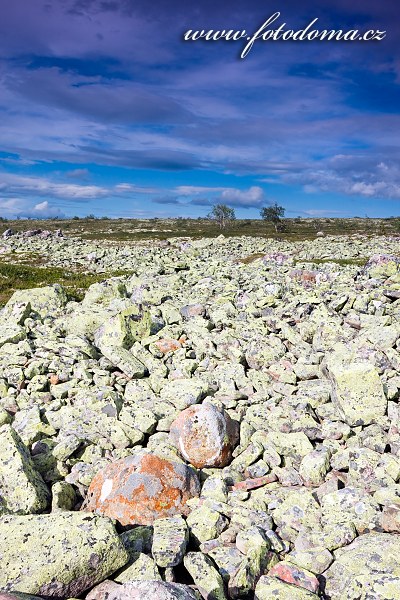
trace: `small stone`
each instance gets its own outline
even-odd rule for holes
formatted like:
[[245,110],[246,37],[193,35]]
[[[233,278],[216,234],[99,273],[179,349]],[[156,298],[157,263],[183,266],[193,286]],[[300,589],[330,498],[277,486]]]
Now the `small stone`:
[[122,525],[135,524],[149,525],[159,518],[173,516],[177,514],[188,514],[187,500],[199,494],[199,484],[196,473],[184,464],[163,459],[151,453],[144,453],[121,459],[110,464],[96,474],[89,487],[86,503],[85,510],[92,511],[117,519]]
[[51,509],[52,513],[62,511],[69,511],[73,509],[76,502],[76,495],[74,487],[70,484],[64,481],[60,481],[53,484],[51,490],[52,498],[52,502]]
[[209,467],[225,467],[231,459],[233,448],[238,439],[238,426],[225,411],[221,411],[209,402],[192,406],[183,411],[171,425],[170,436],[174,444],[186,460],[198,468]]
[[160,351],[162,355],[179,350],[182,346],[181,342],[179,340],[163,338],[154,342],[154,346]]

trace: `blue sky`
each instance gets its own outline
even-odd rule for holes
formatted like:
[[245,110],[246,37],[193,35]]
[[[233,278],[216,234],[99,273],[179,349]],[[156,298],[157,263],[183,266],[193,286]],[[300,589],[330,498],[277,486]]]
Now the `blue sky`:
[[[285,207],[287,216],[398,216],[400,204],[400,6],[398,1],[338,0],[272,2],[232,0],[229,4],[220,0],[153,2],[130,0],[15,0],[3,4],[0,22],[0,217],[97,215],[135,217],[204,216],[217,201],[233,206],[239,218],[257,218],[261,207],[276,201]],[[182,37],[188,29],[244,29],[250,36],[277,10],[281,14],[271,29],[286,22],[286,29],[301,29],[317,17],[316,29],[369,30],[387,31],[383,41],[256,41],[245,59],[239,58],[246,41],[185,42]]]

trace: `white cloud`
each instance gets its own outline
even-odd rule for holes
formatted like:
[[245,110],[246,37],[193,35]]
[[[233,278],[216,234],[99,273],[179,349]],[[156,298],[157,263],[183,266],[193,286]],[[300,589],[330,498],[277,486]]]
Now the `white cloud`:
[[223,191],[221,195],[221,199],[225,202],[229,203],[235,206],[247,207],[255,207],[260,206],[266,201],[264,192],[262,188],[258,186],[253,186],[246,190],[240,190],[232,188],[229,188]]
[[35,204],[24,198],[13,197],[4,199],[0,197],[0,210],[3,217],[11,219],[19,217],[24,218],[46,218],[58,216],[59,217],[64,217],[65,215],[61,209],[47,201],[48,200]]
[[[187,197],[194,196],[194,203],[207,205],[211,203],[216,203],[221,202],[233,206],[245,208],[256,207],[260,207],[267,202],[264,191],[260,186],[252,186],[246,190],[242,190],[237,188],[227,187],[188,186],[177,186],[174,191],[177,195]],[[202,203],[201,198],[205,198]]]

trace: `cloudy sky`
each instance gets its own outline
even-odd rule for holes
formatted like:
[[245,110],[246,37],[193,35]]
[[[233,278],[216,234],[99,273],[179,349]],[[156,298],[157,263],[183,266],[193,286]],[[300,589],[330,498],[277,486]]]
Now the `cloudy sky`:
[[[213,203],[222,202],[235,208],[238,218],[258,218],[260,207],[276,201],[286,208],[286,216],[398,216],[400,212],[400,5],[398,0],[325,0],[321,1],[273,0],[174,0],[166,1],[131,0],[0,0],[0,217],[78,215],[149,217],[206,215]],[[312,29],[358,30],[362,35],[366,30],[386,31],[385,39],[369,41],[310,41],[256,40],[245,58],[240,58],[248,39],[277,11],[281,15],[266,29],[299,30],[318,18]],[[187,30],[245,30],[243,39],[226,41],[183,41]]]

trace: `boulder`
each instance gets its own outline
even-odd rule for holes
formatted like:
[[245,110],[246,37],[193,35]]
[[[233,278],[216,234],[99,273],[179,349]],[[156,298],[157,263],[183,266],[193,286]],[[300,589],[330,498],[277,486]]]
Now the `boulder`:
[[159,518],[172,516],[180,514],[188,514],[189,510],[186,504],[187,500],[199,494],[200,489],[199,482],[195,473],[191,468],[182,463],[164,459],[152,453],[142,453],[112,462],[98,472],[91,482],[86,499],[85,510],[92,511],[108,516],[119,521],[122,525],[135,524],[149,525]]
[[65,512],[54,514],[19,516],[4,516],[0,518],[0,589],[9,592],[15,591],[51,597],[78,597],[86,590],[107,577],[128,562],[129,556],[112,523],[107,518],[76,512]]
[[383,533],[373,533],[360,536],[349,545],[334,552],[335,560],[328,570],[324,573],[326,597],[332,600],[341,600],[345,598],[352,600],[360,598],[370,598],[376,600],[396,600],[400,595],[400,565],[399,561],[400,545],[400,535]]
[[238,440],[238,423],[232,420],[224,410],[220,410],[210,403],[204,403],[192,406],[183,411],[171,425],[170,434],[171,439],[183,457],[197,468],[210,467],[224,467],[230,462],[233,450]]
[[12,311],[15,305],[21,303],[30,303],[31,309],[38,313],[42,318],[54,313],[57,313],[60,309],[64,308],[67,302],[67,296],[65,291],[60,284],[53,284],[55,285],[25,290],[18,290],[15,292],[7,303],[4,310],[5,315]]

